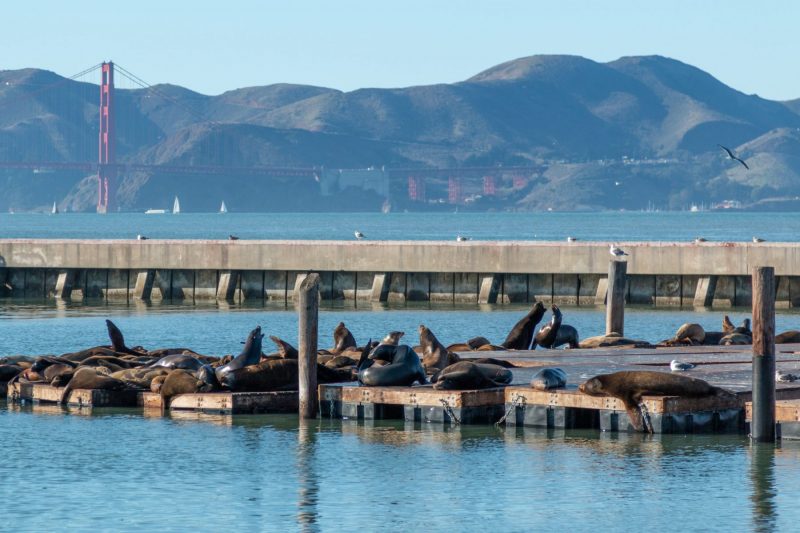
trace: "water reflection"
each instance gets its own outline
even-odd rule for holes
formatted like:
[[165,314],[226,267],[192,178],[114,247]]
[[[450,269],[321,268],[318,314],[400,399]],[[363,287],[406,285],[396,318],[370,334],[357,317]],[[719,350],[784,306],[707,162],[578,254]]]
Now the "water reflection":
[[761,532],[774,531],[776,523],[776,504],[775,499],[776,495],[775,482],[775,457],[776,449],[775,445],[768,443],[752,443],[750,447],[750,456],[751,462],[750,473],[752,492],[750,498],[752,505],[752,518],[754,530]]
[[317,421],[307,420],[299,420],[296,462],[299,488],[298,492],[297,513],[297,521],[302,531],[311,532],[319,530],[318,519],[318,508],[319,490],[318,475],[314,468],[317,442],[315,425]]

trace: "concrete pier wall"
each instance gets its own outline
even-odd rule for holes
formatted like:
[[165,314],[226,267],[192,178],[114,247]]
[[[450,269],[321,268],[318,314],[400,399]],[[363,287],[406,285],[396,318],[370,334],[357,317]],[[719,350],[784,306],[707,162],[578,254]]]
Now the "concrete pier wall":
[[[320,272],[323,300],[366,300],[392,302],[486,303],[513,304],[540,301],[565,305],[600,305],[604,300],[609,259],[608,243],[454,242],[416,242],[256,241],[0,240],[0,297],[128,300],[132,299],[258,301],[291,302],[295,286],[310,271]],[[663,306],[748,306],[751,302],[750,268],[757,265],[774,266],[778,279],[778,307],[800,307],[800,243],[704,243],[699,245],[678,243],[620,243],[629,252],[626,300],[632,304]]]

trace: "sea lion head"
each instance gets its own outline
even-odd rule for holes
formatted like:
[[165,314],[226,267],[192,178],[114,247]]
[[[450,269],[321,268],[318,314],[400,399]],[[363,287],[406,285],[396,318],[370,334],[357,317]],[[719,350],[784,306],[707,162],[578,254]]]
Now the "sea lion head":
[[530,316],[534,315],[538,313],[544,313],[545,309],[543,302],[537,301],[534,305],[530,312],[527,314]]
[[30,367],[31,371],[39,373],[41,372],[49,366],[53,364],[53,361],[48,359],[44,357],[37,357],[34,361]]
[[604,387],[602,381],[597,377],[593,377],[580,385],[578,389],[581,393],[586,394],[592,396],[601,396],[605,395]]
[[214,369],[209,365],[207,364],[200,367],[196,372],[196,378],[201,381],[205,384],[204,388],[208,387],[208,390],[215,390],[221,388],[221,386],[217,378]]
[[420,344],[425,345],[425,341],[432,342],[433,335],[430,329],[425,326],[424,324],[420,324],[418,328],[419,333],[420,337]]
[[404,336],[404,332],[400,331],[391,331],[385,336],[381,342],[383,344],[387,344],[396,346],[399,344],[399,340]]
[[394,359],[397,349],[397,347],[393,345],[382,343],[375,348],[369,355],[368,358],[374,360],[385,361],[391,363]]
[[261,343],[264,335],[261,331],[261,326],[259,325],[254,329],[250,332],[245,343],[245,351],[249,351],[257,342],[257,348],[260,353],[261,347]]

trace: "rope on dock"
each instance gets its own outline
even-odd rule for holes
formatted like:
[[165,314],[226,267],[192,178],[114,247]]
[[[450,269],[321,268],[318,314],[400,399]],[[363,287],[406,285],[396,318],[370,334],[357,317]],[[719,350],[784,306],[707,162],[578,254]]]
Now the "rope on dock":
[[508,416],[518,407],[522,407],[524,410],[525,404],[525,398],[522,394],[518,394],[512,398],[511,404],[504,415],[494,424],[499,427],[499,425],[504,424]]
[[455,414],[452,408],[446,399],[440,398],[439,400],[447,414],[454,423],[454,425],[460,425],[460,420]]

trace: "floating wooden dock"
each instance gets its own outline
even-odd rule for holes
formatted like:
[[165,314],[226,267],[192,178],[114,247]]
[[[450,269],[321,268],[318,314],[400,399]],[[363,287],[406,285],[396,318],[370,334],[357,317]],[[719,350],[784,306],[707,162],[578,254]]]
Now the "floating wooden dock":
[[413,422],[422,422],[448,424],[487,424],[494,423],[502,417],[504,410],[504,388],[459,391],[435,390],[430,385],[410,387],[368,387],[351,384],[319,384],[320,412],[323,417],[366,420],[397,419]]
[[[170,411],[186,411],[210,414],[255,414],[278,413],[296,413],[298,409],[298,391],[278,391],[276,392],[221,392],[186,394],[178,395],[172,398],[170,404]],[[142,392],[140,396],[141,405],[148,410],[162,410],[162,399],[160,395],[152,392]]]
[[[796,399],[794,400],[780,400],[776,401],[775,417],[776,425],[776,438],[781,439],[800,439],[800,400]],[[746,419],[748,427],[752,419],[752,402],[746,402]]]
[[[616,398],[588,396],[573,389],[541,391],[526,387],[506,387],[505,394],[507,416],[504,423],[509,426],[518,426],[569,429],[598,429],[602,431],[635,431],[622,401]],[[744,424],[744,403],[739,397],[725,398],[714,397],[700,398],[688,398],[661,396],[643,397],[643,402],[648,412],[655,433],[742,432]]]
[[[132,390],[115,391],[101,390],[75,389],[70,395],[67,405],[85,407],[137,407],[139,403],[139,397],[140,391]],[[16,382],[8,386],[7,397],[8,401],[15,402],[22,400],[38,403],[58,403],[64,390],[44,383],[26,383]]]

